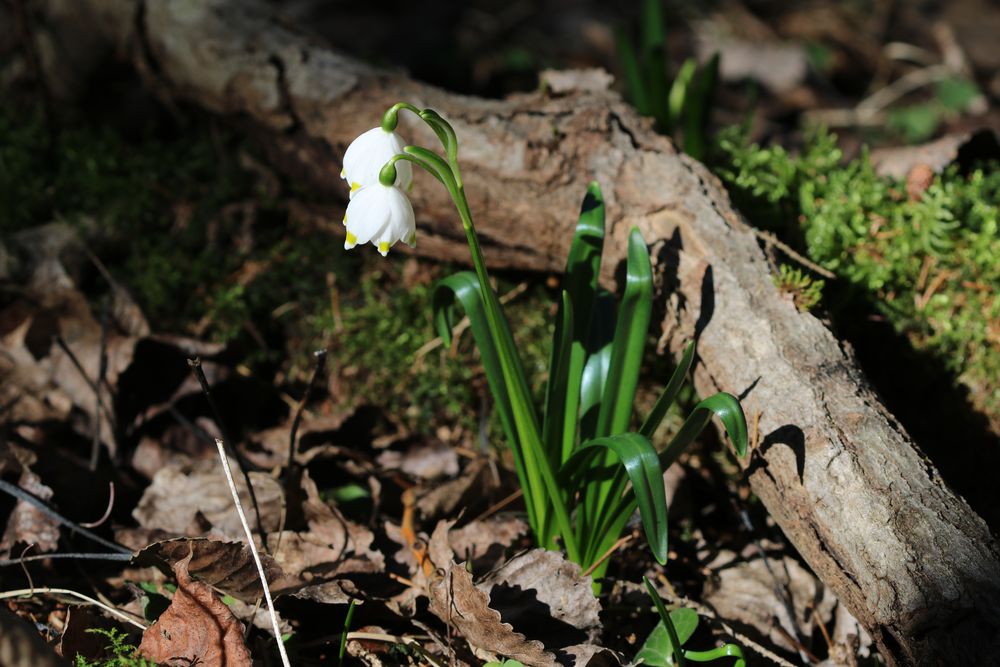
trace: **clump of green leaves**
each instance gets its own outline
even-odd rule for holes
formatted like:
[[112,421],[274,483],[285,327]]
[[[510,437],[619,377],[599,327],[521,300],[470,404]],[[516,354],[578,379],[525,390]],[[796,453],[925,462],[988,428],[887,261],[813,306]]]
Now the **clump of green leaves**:
[[77,654],[74,658],[74,667],[156,667],[156,663],[137,655],[137,647],[128,642],[127,634],[114,628],[106,630],[101,628],[91,628],[87,632],[104,636],[108,641],[105,651],[106,657],[92,661]]
[[798,267],[781,264],[778,273],[772,276],[774,284],[782,291],[790,295],[797,308],[802,311],[809,311],[820,302],[825,281],[814,278]]
[[714,416],[719,416],[741,456],[747,444],[745,416],[736,398],[723,392],[700,402],[668,445],[658,452],[649,441],[680,392],[695,353],[691,344],[657,402],[641,422],[634,422],[633,408],[652,307],[652,272],[648,250],[639,230],[633,230],[628,243],[626,288],[620,302],[598,286],[604,239],[604,201],[596,182],[589,187],[569,254],[558,310],[543,402],[539,411],[530,398],[525,370],[502,309],[476,272],[457,273],[441,282],[434,296],[435,321],[443,338],[449,339],[458,306],[468,315],[524,495],[529,520],[539,544],[546,548],[565,548],[569,558],[601,577],[609,564],[601,557],[612,548],[637,506],[654,557],[663,564],[667,554],[667,511],[661,471],[674,462]]
[[866,154],[844,165],[834,135],[819,129],[810,133],[801,154],[794,157],[779,147],[764,147],[748,143],[738,127],[722,132],[716,164],[736,203],[756,225],[775,230],[786,239],[797,240],[811,259],[834,273],[849,287],[844,299],[868,301],[919,348],[933,351],[961,380],[973,388],[977,403],[993,415],[1000,414],[1000,253],[1000,172],[995,165],[983,165],[964,174],[954,167],[935,177],[928,189],[910,198],[902,181],[878,176]]
[[660,132],[681,137],[684,151],[697,159],[702,159],[706,153],[708,121],[718,79],[719,59],[717,54],[701,67],[693,57],[683,62],[672,82],[667,77],[667,44],[662,2],[658,0],[644,0],[637,47],[625,30],[619,29],[616,34],[619,60],[627,87],[628,97],[641,114],[653,117]]

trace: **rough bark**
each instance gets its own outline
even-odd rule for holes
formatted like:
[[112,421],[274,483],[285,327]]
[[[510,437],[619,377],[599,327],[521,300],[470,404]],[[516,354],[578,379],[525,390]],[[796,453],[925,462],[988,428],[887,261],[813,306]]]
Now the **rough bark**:
[[[773,287],[765,255],[716,180],[700,164],[680,154],[614,94],[600,91],[552,91],[497,101],[455,95],[351,60],[274,18],[255,3],[218,0],[199,2],[143,2],[139,0],[83,0],[78,4],[47,4],[44,11],[75,15],[78,30],[97,30],[142,72],[150,87],[166,99],[188,101],[243,124],[255,133],[284,173],[342,201],[347,193],[339,177],[340,158],[351,139],[376,124],[383,110],[399,99],[440,110],[454,124],[462,143],[461,155],[467,190],[490,265],[558,272],[563,262],[585,183],[595,178],[603,185],[608,207],[607,279],[621,265],[629,229],[638,225],[655,252],[665,314],[663,343],[675,351],[694,334],[700,339],[695,384],[702,396],[723,389],[740,395],[759,438],[745,465],[749,482],[800,553],[874,637],[882,654],[894,664],[987,664],[1000,653],[1000,551],[983,520],[952,492],[879,401],[843,344],[815,317],[800,312]],[[419,254],[464,261],[468,254],[450,200],[429,176],[418,174],[413,196],[419,227]],[[400,131],[416,144],[437,145],[430,131],[405,116]],[[340,233],[339,215],[330,217],[330,231]]]

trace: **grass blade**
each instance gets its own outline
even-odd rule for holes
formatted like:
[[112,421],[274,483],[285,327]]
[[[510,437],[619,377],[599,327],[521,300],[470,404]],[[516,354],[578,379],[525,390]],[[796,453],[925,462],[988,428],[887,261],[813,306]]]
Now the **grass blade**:
[[682,386],[693,361],[695,350],[695,342],[691,341],[687,346],[681,360],[675,370],[666,386],[643,423],[639,432],[650,440],[674,401]]

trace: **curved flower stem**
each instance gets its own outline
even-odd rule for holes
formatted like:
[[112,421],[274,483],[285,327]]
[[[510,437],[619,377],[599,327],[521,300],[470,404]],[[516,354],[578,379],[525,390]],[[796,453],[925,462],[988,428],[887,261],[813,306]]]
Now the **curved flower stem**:
[[[398,103],[389,109],[383,117],[382,128],[389,132],[396,128],[399,110],[408,110],[419,116],[437,135],[446,151],[447,161],[436,153],[418,146],[407,146],[404,153],[393,157],[383,168],[384,181],[391,183],[395,181],[395,161],[407,160],[429,171],[444,185],[455,204],[465,232],[472,260],[486,307],[486,316],[500,359],[501,370],[510,395],[518,443],[524,462],[525,478],[522,482],[526,503],[530,503],[538,525],[533,526],[540,544],[547,549],[555,546],[553,538],[555,532],[562,536],[569,559],[578,562],[580,555],[572,528],[564,494],[557,481],[549,459],[544,452],[538,419],[530,399],[531,393],[497,296],[491,285],[466,195],[457,158],[458,144],[456,133],[447,121],[431,109],[420,110],[408,103]],[[554,512],[555,526],[549,522],[549,504]]]

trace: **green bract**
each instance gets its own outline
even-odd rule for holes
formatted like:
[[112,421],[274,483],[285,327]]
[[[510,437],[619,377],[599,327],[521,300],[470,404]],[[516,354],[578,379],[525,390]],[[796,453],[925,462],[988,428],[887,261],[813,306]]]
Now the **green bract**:
[[457,158],[458,140],[452,127],[436,112],[398,103],[386,113],[381,128],[393,131],[400,109],[413,112],[430,125],[445,147],[445,158],[423,147],[407,146],[383,167],[384,182],[394,183],[393,165],[402,159],[427,169],[444,185],[455,202],[471,252],[474,271],[459,272],[439,282],[432,299],[435,327],[447,343],[461,309],[468,317],[523,492],[528,518],[539,545],[551,549],[565,548],[569,558],[600,577],[608,563],[602,557],[612,548],[637,506],[652,553],[661,564],[667,559],[667,513],[662,472],[707,424],[713,414],[720,417],[740,457],[746,452],[746,421],[736,398],[720,393],[699,403],[677,435],[661,452],[649,440],[676,397],[693,360],[694,346],[690,344],[668,385],[638,432],[628,432],[633,421],[633,405],[652,308],[652,272],[648,250],[637,228],[629,236],[625,290],[620,305],[598,285],[604,236],[604,201],[596,182],[588,188],[569,254],[557,315],[544,403],[536,407],[507,319],[489,280],[463,186]]

